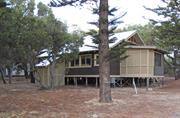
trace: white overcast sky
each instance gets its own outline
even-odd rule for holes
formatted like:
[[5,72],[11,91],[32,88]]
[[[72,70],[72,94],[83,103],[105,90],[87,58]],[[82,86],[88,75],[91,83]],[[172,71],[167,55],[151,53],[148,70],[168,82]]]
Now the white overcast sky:
[[[149,22],[148,21],[148,20],[144,18],[157,18],[156,14],[153,13],[149,11],[145,10],[143,6],[148,6],[146,7],[154,8],[158,6],[163,4],[159,1],[161,0],[109,0],[110,4],[110,6],[120,8],[119,13],[123,12],[127,12],[127,14],[121,20],[125,22],[121,24],[119,24],[119,27],[123,27],[129,25],[137,24],[141,24],[143,25]],[[90,25],[86,22],[89,22],[95,20],[95,16],[91,14],[91,11],[87,8],[83,8],[81,9],[68,6],[67,7],[57,8],[52,8],[54,13],[56,17],[57,18],[66,23],[71,31],[74,28],[76,28],[72,26],[76,26],[80,29],[86,31],[89,29],[92,29],[92,25]],[[48,4],[50,0],[36,0],[36,2],[40,1],[46,4]]]

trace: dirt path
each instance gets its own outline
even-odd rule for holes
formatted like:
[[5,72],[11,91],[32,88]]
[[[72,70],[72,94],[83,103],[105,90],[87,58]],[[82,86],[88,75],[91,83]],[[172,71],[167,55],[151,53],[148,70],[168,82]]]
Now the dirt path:
[[28,80],[18,81],[14,81],[12,85],[6,85],[0,84],[0,118],[180,118],[180,80],[175,81],[171,80],[162,88],[157,89],[157,88],[147,92],[145,88],[138,88],[138,94],[137,96],[132,88],[112,88],[113,103],[109,104],[100,104],[98,101],[98,90],[100,90],[96,88],[74,87],[63,87],[58,90],[49,91],[45,90],[39,90],[38,85],[29,84]]

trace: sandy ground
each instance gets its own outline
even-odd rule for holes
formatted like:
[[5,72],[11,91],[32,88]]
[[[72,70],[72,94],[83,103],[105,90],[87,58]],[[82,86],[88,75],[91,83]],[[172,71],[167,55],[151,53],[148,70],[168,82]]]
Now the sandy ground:
[[180,80],[168,80],[163,87],[154,88],[150,91],[148,91],[144,88],[138,88],[138,95],[135,95],[135,92],[133,88],[112,88],[112,92],[113,102],[108,104],[103,104],[98,102],[98,97],[99,89],[91,87],[75,87],[69,86],[63,87],[57,90],[39,90],[38,85],[30,84],[29,81],[21,78],[13,81],[13,84],[9,85],[5,85],[0,82],[0,118],[180,118]]

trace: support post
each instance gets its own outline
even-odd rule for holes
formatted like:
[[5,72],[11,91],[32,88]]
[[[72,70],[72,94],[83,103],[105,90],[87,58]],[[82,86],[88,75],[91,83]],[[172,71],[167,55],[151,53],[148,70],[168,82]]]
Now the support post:
[[75,78],[75,80],[76,84],[75,82],[76,85],[76,87],[78,83],[77,82],[78,78]]
[[85,80],[86,82],[86,86],[88,86],[88,80],[86,76]]
[[155,79],[157,82],[157,86],[160,87],[160,83],[158,78],[155,78]]
[[162,86],[164,86],[164,78],[162,76]]
[[67,85],[69,85],[69,77],[65,78],[67,79]]
[[140,78],[137,78],[137,86],[140,86],[140,81],[139,83]]
[[153,87],[155,87],[156,82],[154,77],[153,79],[152,77],[153,81]]
[[146,89],[148,92],[149,86],[149,78],[147,78],[146,85]]
[[135,79],[133,77],[133,84],[135,92],[136,96],[137,94],[137,90],[135,82]]
[[98,78],[96,76],[96,87],[98,87]]
[[120,87],[123,87],[122,80],[122,78],[120,78]]
[[77,86],[77,78],[73,78],[74,80],[74,85]]

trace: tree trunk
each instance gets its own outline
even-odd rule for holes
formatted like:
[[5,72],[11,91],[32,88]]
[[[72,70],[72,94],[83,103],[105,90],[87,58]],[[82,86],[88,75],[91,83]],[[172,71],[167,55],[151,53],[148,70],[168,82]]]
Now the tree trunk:
[[34,68],[32,60],[31,59],[29,66],[28,73],[29,71],[30,81],[31,83],[35,83]]
[[10,67],[8,67],[8,71],[9,83],[10,85],[12,82],[12,68]]
[[108,36],[109,38],[108,31],[108,0],[100,0],[100,6],[99,23],[99,41],[100,39],[99,48],[99,58],[100,64],[99,68],[100,84],[100,93],[99,91],[100,98],[100,102],[104,102],[107,103],[112,102],[111,92],[110,83],[110,63],[108,58],[109,56],[109,49]]
[[28,78],[28,73],[27,69],[24,69],[24,75],[27,80]]
[[35,83],[35,78],[33,70],[31,70],[30,73],[31,83]]
[[51,86],[51,89],[54,89],[55,85],[56,75],[55,68],[56,60],[56,56],[54,55],[52,56],[53,60],[50,66],[50,80],[51,84],[50,82]]
[[4,77],[4,73],[2,67],[0,67],[1,78],[2,78],[4,84],[6,84],[5,78]]

